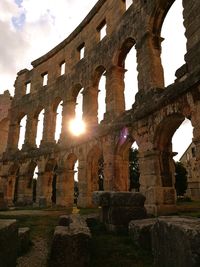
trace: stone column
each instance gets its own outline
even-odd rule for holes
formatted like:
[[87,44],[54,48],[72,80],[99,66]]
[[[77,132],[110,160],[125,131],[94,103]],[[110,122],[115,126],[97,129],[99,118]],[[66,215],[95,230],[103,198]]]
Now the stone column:
[[87,129],[89,129],[92,127],[97,125],[98,123],[98,117],[97,119],[98,113],[98,88],[90,86],[86,88],[85,88],[83,92],[83,120],[86,124]]
[[40,206],[51,206],[52,204],[52,198],[51,200],[52,194],[52,185],[53,173],[51,172],[40,172],[42,173],[38,173],[37,185],[36,198],[37,199],[36,201],[39,205]]
[[200,49],[200,26],[199,28],[200,22],[200,18],[199,14],[200,6],[200,2],[194,0],[192,1],[182,0],[184,9],[183,13],[184,21],[184,25],[186,29],[185,31],[185,35],[187,39],[187,52],[185,56],[185,58],[188,68],[189,72],[193,72],[195,69],[199,67]]
[[115,145],[114,136],[108,136],[104,139],[103,144],[103,149],[104,167],[104,190],[107,191],[118,191],[118,188],[116,184],[115,183],[115,173],[114,169],[115,153],[114,154],[115,149]]
[[194,103],[195,106],[193,110],[192,117],[192,124],[194,128],[193,131],[193,142],[195,146],[195,160],[193,172],[194,172],[193,179],[193,180],[188,183],[189,190],[191,199],[196,200],[200,200],[200,102],[199,100],[196,104]]
[[44,119],[43,136],[41,143],[41,147],[44,146],[48,146],[54,144],[55,144],[55,138],[56,120],[56,113],[51,107],[47,107],[45,110]]
[[13,206],[14,193],[15,189],[15,185],[16,175],[10,175],[8,176],[7,185],[6,196],[5,196],[8,206]]
[[62,125],[61,136],[59,142],[59,143],[64,144],[65,144],[71,140],[72,136],[69,129],[69,122],[73,119],[75,118],[75,108],[76,104],[75,100],[68,100],[70,99],[63,101],[62,121]]
[[74,170],[69,170],[62,168],[64,169],[58,169],[57,172],[57,184],[56,197],[56,201],[57,205],[66,207],[71,208],[73,207],[74,199]]
[[8,152],[15,151],[18,149],[18,145],[19,137],[20,127],[19,123],[15,122],[11,122],[11,123],[9,127],[8,139],[7,143],[7,147],[6,151]]
[[122,113],[125,109],[124,88],[124,77],[125,69],[121,67],[117,66],[111,66],[106,72],[106,111],[105,118],[103,119],[107,120],[111,119]]
[[118,155],[116,155],[115,158],[115,178],[114,176],[115,191],[128,191],[129,189],[130,180],[129,177],[129,160],[122,159],[122,157]]
[[97,188],[93,188],[91,179],[95,177],[90,177],[92,176],[91,169],[91,164],[87,164],[86,161],[82,160],[83,161],[79,160],[78,175],[79,196],[78,199],[78,207],[85,208],[94,207],[93,203],[92,202],[92,195],[93,191],[97,191],[98,190]]
[[162,38],[159,38],[161,37],[153,35],[148,32],[143,36],[142,36],[140,41],[136,44],[137,56],[138,68],[137,66],[138,72],[138,85],[139,91],[142,90],[145,92],[152,89],[153,88],[164,88],[164,77],[163,70],[160,57],[161,53],[161,44]]
[[25,141],[22,147],[23,149],[23,150],[31,148],[36,148],[36,141],[37,127],[38,119],[33,116],[29,114],[27,115],[26,130],[25,137]]
[[[176,192],[174,186],[174,180],[171,176],[171,183],[164,182],[169,173],[164,173],[162,169],[162,152],[153,150],[152,151],[139,151],[139,156],[140,176],[139,180],[140,184],[140,192],[145,195],[146,199],[145,206],[149,214],[159,215],[163,215],[176,212]],[[172,157],[174,156],[171,152],[171,157],[168,152],[168,159],[169,163],[167,167],[169,172],[175,172],[173,165],[174,165]],[[171,173],[172,176],[174,176],[174,173]]]

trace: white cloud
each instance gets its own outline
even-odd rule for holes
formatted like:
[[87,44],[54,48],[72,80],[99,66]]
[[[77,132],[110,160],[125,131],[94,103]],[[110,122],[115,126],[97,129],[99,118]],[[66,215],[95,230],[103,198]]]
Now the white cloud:
[[82,2],[78,0],[58,0],[60,1],[52,0],[40,0],[39,3],[34,0],[24,0],[19,6],[12,0],[1,0],[0,5],[1,14],[0,21],[0,27],[1,31],[0,40],[0,92],[2,92],[6,89],[9,89],[13,95],[13,84],[18,71],[24,68],[31,68],[31,62],[47,52],[67,37],[84,18],[97,1],[98,0],[89,0]]

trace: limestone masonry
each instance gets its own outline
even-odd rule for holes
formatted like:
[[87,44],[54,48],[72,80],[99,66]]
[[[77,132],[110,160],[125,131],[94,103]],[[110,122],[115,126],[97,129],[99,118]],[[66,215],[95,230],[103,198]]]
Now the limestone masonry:
[[[79,160],[78,177],[79,185],[78,207],[88,207],[92,205],[92,192],[99,190],[98,180],[99,161],[102,157],[104,161],[103,168],[104,175],[103,186],[105,191],[128,191],[129,187],[129,149],[135,140],[139,148],[140,182],[140,191],[146,198],[145,206],[148,212],[154,214],[164,214],[176,211],[176,194],[174,186],[174,175],[175,171],[171,141],[174,133],[186,117],[190,119],[193,127],[193,141],[196,150],[195,169],[195,192],[200,190],[200,17],[200,1],[194,0],[183,0],[185,35],[187,39],[187,52],[185,56],[185,64],[177,70],[175,83],[167,87],[164,86],[164,78],[160,55],[162,38],[160,34],[164,19],[174,0],[134,0],[131,6],[126,10],[125,1],[121,0],[99,0],[81,24],[72,32],[70,36],[42,57],[32,62],[33,69],[29,70],[25,69],[18,72],[15,84],[15,93],[9,112],[9,117],[5,116],[5,132],[9,118],[9,131],[6,139],[1,126],[1,141],[8,139],[6,148],[0,142],[0,149],[3,153],[1,158],[0,175],[0,191],[4,193],[4,197],[8,205],[26,205],[34,202],[49,206],[53,204],[69,207],[73,206],[74,196],[74,163]],[[138,89],[135,102],[131,110],[125,111],[124,88],[124,62],[127,54],[134,45],[137,53]],[[74,117],[77,95],[83,87],[83,119],[87,124],[87,132],[79,137],[75,137],[69,132],[68,127],[69,120]],[[99,125],[97,120],[99,80],[104,73],[106,80],[106,110],[103,121]],[[62,101],[63,106],[62,119],[62,131],[58,142],[55,141],[56,113],[58,105]],[[36,145],[36,134],[39,114],[44,108],[44,127],[42,140],[38,149]],[[25,141],[20,151],[18,145],[21,119],[27,115]],[[38,174],[37,185],[34,193],[33,172],[38,165]],[[100,41],[101,28],[106,25],[106,36]],[[65,73],[61,75],[61,67],[65,64]],[[48,78],[47,83],[43,81]]]

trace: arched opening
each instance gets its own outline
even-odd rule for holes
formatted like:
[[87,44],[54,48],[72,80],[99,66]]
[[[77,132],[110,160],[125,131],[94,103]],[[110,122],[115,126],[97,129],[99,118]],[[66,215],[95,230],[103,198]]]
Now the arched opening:
[[37,128],[36,139],[36,143],[37,147],[39,147],[42,139],[43,134],[44,120],[44,109],[42,109],[36,117],[38,118]]
[[38,171],[38,166],[36,166],[33,173],[32,182],[32,200],[34,204],[36,202],[37,194],[37,182],[39,170]]
[[[185,30],[183,23],[183,14],[182,16],[183,11],[182,0],[176,0],[168,11],[167,15],[164,20],[162,27],[161,35],[164,39],[162,43],[162,52],[161,56],[164,72],[165,82],[165,86],[174,83],[176,70],[180,68],[181,66],[185,64],[184,56],[186,52],[186,38],[184,34]],[[173,28],[172,25],[177,25]]]
[[27,115],[25,115],[20,121],[19,125],[20,129],[19,134],[18,149],[21,150],[22,148],[23,143],[24,145],[25,137],[26,127],[27,119]]
[[[192,135],[192,126],[189,131],[190,133],[188,136],[188,128],[187,130],[189,121],[184,119],[186,118],[182,114],[176,113],[165,118],[159,125],[157,129],[154,142],[155,148],[158,152],[159,158],[159,173],[161,181],[161,185],[164,187],[174,187],[175,181],[175,161],[180,157],[183,150],[187,148],[191,141]],[[179,153],[174,152],[174,147]],[[183,129],[184,129],[184,133],[183,134]]]
[[69,123],[69,127],[70,131],[74,136],[78,136],[84,133],[86,128],[85,123],[83,120],[83,94],[84,88],[79,84],[74,87],[73,86],[72,96],[73,100],[76,104],[75,109],[75,114],[74,118],[71,118],[71,120]]
[[99,123],[103,120],[105,112],[106,112],[106,82],[105,71],[104,71],[101,76],[99,81],[98,100],[98,123]]
[[103,154],[99,147],[97,146],[95,146],[89,153],[87,159],[87,176],[88,186],[88,190],[90,194],[95,191],[103,191],[104,189],[104,161]]
[[136,50],[134,46],[135,42],[133,38],[127,38],[121,47],[118,59],[118,66],[125,69],[124,80],[124,90],[125,106],[125,110],[127,110],[131,109],[135,101],[135,96],[138,91],[138,83],[137,78],[138,74],[137,67],[137,63]]
[[58,104],[55,113],[56,111],[56,122],[55,135],[54,137],[57,143],[58,139],[59,140],[61,132],[62,122],[62,117],[63,105],[63,101],[59,101],[61,102]]
[[53,159],[49,159],[46,164],[44,173],[43,178],[43,186],[45,191],[45,195],[48,207],[49,206],[56,204],[57,204],[57,192],[58,168],[57,162]]
[[76,155],[72,153],[72,154],[69,155],[67,159],[67,177],[68,181],[67,186],[68,186],[67,190],[70,197],[71,199],[73,194],[73,203],[77,205],[79,194],[79,189],[78,174],[79,163],[78,159]]
[[131,191],[138,192],[140,187],[139,177],[140,177],[139,163],[138,154],[138,146],[135,140],[130,136],[128,128],[124,127],[121,131],[118,144],[117,145],[116,149],[115,168],[115,190],[118,191]]

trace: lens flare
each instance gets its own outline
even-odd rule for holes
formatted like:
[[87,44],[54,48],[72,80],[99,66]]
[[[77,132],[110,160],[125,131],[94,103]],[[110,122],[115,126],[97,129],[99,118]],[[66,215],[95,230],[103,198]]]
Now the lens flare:
[[85,133],[86,127],[85,123],[81,120],[77,119],[74,119],[70,121],[69,125],[69,129],[72,134],[76,136],[80,136],[81,134]]

